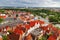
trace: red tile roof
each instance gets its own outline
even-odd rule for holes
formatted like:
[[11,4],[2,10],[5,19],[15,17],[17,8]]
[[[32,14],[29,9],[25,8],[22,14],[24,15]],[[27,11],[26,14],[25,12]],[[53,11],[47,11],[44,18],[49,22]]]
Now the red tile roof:
[[56,37],[52,35],[50,36],[49,36],[48,40],[57,40],[54,38]]

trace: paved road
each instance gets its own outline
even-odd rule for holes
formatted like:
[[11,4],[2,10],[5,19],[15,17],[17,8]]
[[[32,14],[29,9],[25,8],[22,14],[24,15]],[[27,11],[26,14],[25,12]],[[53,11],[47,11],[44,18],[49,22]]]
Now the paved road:
[[[3,20],[5,21],[4,22],[6,23],[0,24],[0,27],[10,26],[13,27],[11,26],[16,26],[16,24],[19,24],[24,22],[22,21],[18,18],[19,19],[14,20],[14,18],[7,18]],[[8,21],[8,22],[7,23],[7,21]]]

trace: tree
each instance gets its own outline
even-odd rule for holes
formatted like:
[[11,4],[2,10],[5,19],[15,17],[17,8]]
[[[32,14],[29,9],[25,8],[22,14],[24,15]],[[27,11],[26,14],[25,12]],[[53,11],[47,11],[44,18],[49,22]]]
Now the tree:
[[18,14],[16,14],[16,17],[18,17]]
[[2,17],[1,19],[0,17],[0,24],[3,20]]
[[54,16],[49,16],[49,21],[52,22],[58,22],[58,19]]

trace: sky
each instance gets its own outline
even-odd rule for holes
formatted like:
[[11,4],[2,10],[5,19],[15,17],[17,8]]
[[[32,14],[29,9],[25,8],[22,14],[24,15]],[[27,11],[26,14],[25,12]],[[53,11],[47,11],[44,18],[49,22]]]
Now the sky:
[[20,7],[60,7],[60,0],[0,0],[0,6],[7,6]]

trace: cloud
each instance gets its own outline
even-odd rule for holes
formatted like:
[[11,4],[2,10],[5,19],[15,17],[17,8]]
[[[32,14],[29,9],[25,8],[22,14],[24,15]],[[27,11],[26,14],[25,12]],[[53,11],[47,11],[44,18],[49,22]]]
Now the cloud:
[[0,6],[14,6],[23,7],[27,7],[25,6],[30,7],[60,7],[59,3],[60,5],[60,0],[0,0]]
[[59,2],[60,2],[60,0],[54,0],[52,1]]

